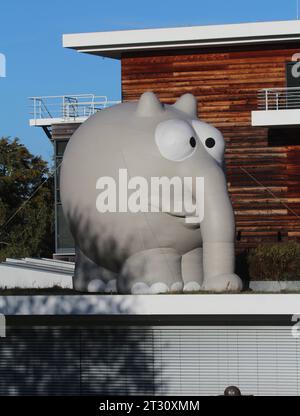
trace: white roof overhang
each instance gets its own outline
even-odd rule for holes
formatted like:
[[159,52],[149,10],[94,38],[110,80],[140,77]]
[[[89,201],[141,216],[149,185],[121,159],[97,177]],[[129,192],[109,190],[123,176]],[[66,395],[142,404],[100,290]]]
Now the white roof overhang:
[[68,34],[63,34],[63,47],[77,50],[79,52],[93,54],[101,56],[120,59],[124,53],[152,50],[159,50],[182,49],[198,47],[238,45],[291,42],[300,41],[300,21],[289,21],[263,22],[237,24],[215,25],[198,26],[152,29],[111,31]]

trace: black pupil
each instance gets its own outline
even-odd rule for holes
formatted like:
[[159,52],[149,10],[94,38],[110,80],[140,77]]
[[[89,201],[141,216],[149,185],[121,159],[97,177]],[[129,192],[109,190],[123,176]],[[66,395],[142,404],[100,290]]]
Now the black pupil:
[[209,148],[211,148],[215,146],[215,141],[214,139],[210,137],[211,138],[207,138],[205,142],[206,146]]
[[193,149],[196,145],[196,139],[193,137],[190,138],[190,144],[192,148],[193,146]]

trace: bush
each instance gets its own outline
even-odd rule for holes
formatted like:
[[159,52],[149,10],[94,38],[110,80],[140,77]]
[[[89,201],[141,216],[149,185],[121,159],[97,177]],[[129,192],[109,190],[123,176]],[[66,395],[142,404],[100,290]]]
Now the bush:
[[249,274],[250,280],[300,280],[300,244],[293,242],[287,242],[285,243],[270,243],[262,244],[255,248],[250,250],[248,256]]

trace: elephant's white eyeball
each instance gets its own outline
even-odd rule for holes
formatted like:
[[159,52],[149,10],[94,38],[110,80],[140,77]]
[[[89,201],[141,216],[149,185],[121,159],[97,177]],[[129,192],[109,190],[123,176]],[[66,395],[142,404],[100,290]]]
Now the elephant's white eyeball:
[[204,122],[197,120],[193,120],[192,123],[193,127],[196,132],[198,137],[201,141],[206,151],[216,160],[221,164],[223,162],[225,145],[224,139],[220,131],[208,124]]
[[161,155],[167,159],[174,161],[181,161],[189,157],[194,153],[197,146],[197,141],[195,132],[191,126],[186,122],[182,120],[173,119],[159,123],[156,128],[155,135],[155,140]]

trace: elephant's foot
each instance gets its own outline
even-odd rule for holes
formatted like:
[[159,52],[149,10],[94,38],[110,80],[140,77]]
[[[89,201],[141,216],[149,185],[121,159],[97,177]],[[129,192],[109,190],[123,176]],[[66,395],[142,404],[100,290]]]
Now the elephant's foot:
[[133,255],[127,259],[118,278],[117,284],[118,292],[122,293],[141,294],[153,294],[175,292],[181,292],[183,288],[183,283],[181,273],[181,257],[175,250],[166,248],[160,249],[151,249],[142,251]]
[[99,278],[95,278],[89,282],[87,288],[87,292],[94,293],[106,293],[108,294],[117,293],[117,279],[112,279],[108,281],[104,281],[104,280]]
[[218,292],[235,291],[241,291],[243,287],[243,285],[242,281],[239,276],[235,275],[237,274],[231,273],[233,274],[223,274],[209,277],[204,280],[204,283],[201,289],[203,290],[210,291]]
[[73,288],[78,291],[84,292],[103,293],[116,293],[117,289],[116,287],[117,277],[116,273],[110,271],[96,264],[86,256],[85,256],[81,250],[77,246],[76,251],[76,255],[75,270],[73,278]]
[[161,294],[175,292],[182,292],[183,286],[183,284],[179,282],[176,282],[169,287],[167,284],[159,282],[158,283],[154,283],[151,285],[145,284],[147,283],[138,282],[134,284],[133,285],[131,289],[131,294]]
[[111,280],[107,281],[106,281],[99,277],[93,279],[87,283],[78,281],[76,278],[76,273],[73,279],[73,289],[80,292],[99,293],[105,293],[110,294],[117,293],[117,280],[112,278]]

